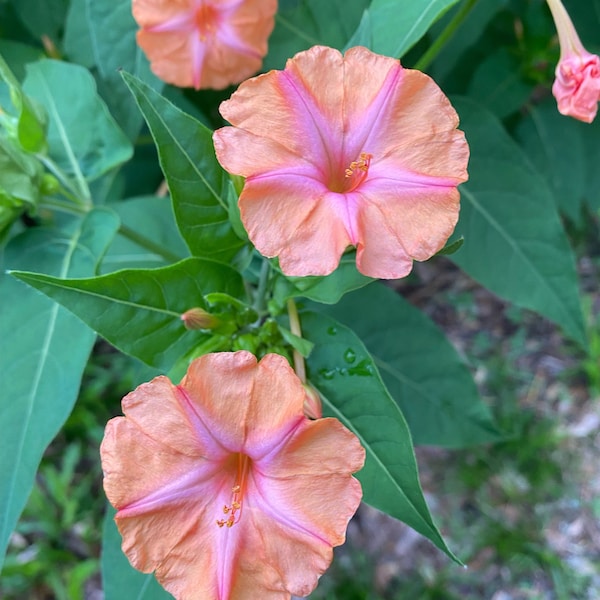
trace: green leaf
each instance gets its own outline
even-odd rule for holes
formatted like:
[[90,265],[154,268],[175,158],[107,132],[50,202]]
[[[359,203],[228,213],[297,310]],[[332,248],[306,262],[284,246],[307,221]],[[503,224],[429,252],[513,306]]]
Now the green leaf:
[[[0,356],[0,379],[4,388],[0,405],[0,426],[3,432],[2,450],[0,460],[0,558],[4,556],[9,537],[32,489],[37,468],[43,453],[68,416],[76,399],[84,367],[95,339],[93,332],[70,313],[30,288],[3,273],[0,277],[0,340],[11,341],[2,345]],[[111,211],[96,209],[90,213],[69,232],[46,229],[30,229],[11,240],[5,251],[3,267],[34,269],[55,274],[60,277],[89,275],[93,273],[100,258],[118,226],[118,220]]]
[[427,31],[432,24],[447,10],[459,0],[412,0],[408,2],[399,2],[395,0],[373,0],[361,22],[358,29],[348,43],[347,47],[355,46],[366,40],[371,40],[371,50],[380,54],[401,58]]
[[[585,187],[586,159],[581,127],[581,123],[558,112],[555,100],[552,99],[536,107],[519,124],[516,131],[516,136],[526,154],[538,171],[550,185],[557,208],[575,223],[580,225],[582,216],[581,210]],[[568,159],[565,155],[565,148],[568,148]]]
[[35,38],[40,38],[44,35],[48,37],[55,43],[57,43],[66,15],[69,0],[12,0],[16,12],[23,23]]
[[282,69],[285,65],[286,60],[298,52],[316,45],[324,45],[342,50],[359,24],[363,12],[369,4],[369,0],[306,0],[302,0],[289,8],[281,7],[276,17],[276,26],[269,39],[269,53],[264,61],[263,69],[267,71],[271,69]]
[[435,255],[443,255],[447,256],[451,255],[455,253],[463,246],[464,242],[464,237],[459,237],[453,241],[449,242],[440,250]]
[[184,258],[190,254],[180,235],[174,220],[171,203],[167,197],[144,196],[114,203],[110,206],[120,217],[123,228],[127,228],[133,235],[127,237],[122,233],[116,236],[105,256],[101,266],[101,273],[107,273],[126,268],[152,268],[161,267]]
[[129,598],[137,600],[168,600],[174,598],[159,585],[153,574],[147,574],[139,572],[132,567],[121,549],[121,537],[114,521],[115,510],[109,506],[104,519],[103,526],[101,564],[102,576],[102,586],[105,600],[123,600],[123,598]]
[[349,329],[331,318],[313,312],[302,312],[301,321],[304,335],[316,345],[307,361],[309,379],[322,395],[324,414],[336,417],[357,435],[367,454],[365,466],[357,475],[362,485],[365,502],[403,521],[428,538],[439,548],[456,560],[446,545],[434,523],[425,502],[420,485],[410,432],[399,407],[390,396],[369,353],[358,337]]
[[211,131],[195,119],[181,111],[158,93],[142,82],[129,74],[123,73],[124,78],[145,117],[158,149],[160,161],[171,194],[176,219],[181,233],[193,255],[213,258],[224,261],[231,260],[245,244],[235,233],[228,218],[229,177],[216,160]]
[[11,140],[0,137],[0,205],[4,204],[6,200],[18,205],[26,204],[32,207],[36,207],[40,194],[40,188],[43,171],[40,163],[36,158],[17,147]]
[[70,310],[94,330],[122,351],[138,358],[149,365],[169,369],[178,358],[207,341],[211,336],[203,332],[186,330],[180,318],[185,311],[193,307],[208,308],[203,295],[216,291],[223,292],[239,298],[243,295],[243,283],[240,275],[229,266],[208,259],[190,258],[173,265],[152,270],[140,269],[129,269],[89,279],[62,279],[31,273],[12,271],[14,276],[41,291]]
[[498,117],[502,119],[520,110],[522,106],[526,104],[533,90],[533,85],[525,82],[522,76],[519,59],[510,52],[508,48],[502,47],[487,57],[478,66],[469,85],[468,96],[492,112]]
[[584,152],[586,160],[585,197],[587,203],[590,209],[600,216],[600,170],[598,166],[600,163],[600,118],[596,118],[592,124],[580,123],[580,129],[582,132],[584,147]]
[[0,55],[0,78],[8,85],[12,103],[17,112],[17,138],[23,149],[32,152],[43,151],[46,145],[46,119],[42,110],[32,102],[23,91],[19,82],[1,55]]
[[487,406],[481,401],[473,378],[453,347],[439,329],[428,317],[405,300],[398,293],[377,282],[367,287],[347,295],[335,306],[318,308],[351,328],[362,340],[377,366],[388,389],[405,416],[415,443],[456,448],[497,441],[500,439]]
[[354,252],[343,256],[337,269],[331,274],[327,276],[289,277],[282,276],[275,282],[274,299],[281,307],[289,298],[302,297],[326,304],[335,304],[347,292],[363,287],[375,280],[359,273],[356,268],[356,258]]
[[461,211],[456,233],[465,237],[466,241],[459,253],[450,258],[472,277],[496,294],[518,305],[535,311],[560,325],[568,335],[582,345],[586,346],[586,336],[579,294],[575,260],[547,184],[531,166],[527,158],[493,115],[468,99],[455,99],[454,103],[461,117],[461,128],[465,131],[471,150],[469,181],[461,186]]
[[[427,72],[441,85],[442,89],[446,89],[445,80],[455,67],[471,69],[473,65],[470,60],[465,60],[468,49],[474,46],[487,31],[488,24],[497,18],[497,14],[504,9],[510,0],[496,0],[492,2],[476,2],[452,37],[444,44],[443,51],[438,54]],[[436,39],[442,32],[461,7],[461,3],[457,3],[434,24],[429,32],[431,39]],[[448,85],[453,84],[448,78]]]
[[98,70],[98,87],[113,116],[131,140],[136,138],[142,125],[143,121],[135,102],[120,76],[121,68],[132,73],[155,89],[160,90],[165,84],[150,72],[149,62],[136,41],[136,34],[138,27],[132,15],[131,1],[99,0],[72,0],[65,35],[65,44],[67,52],[71,58],[89,67],[96,66]]
[[97,178],[126,161],[132,156],[132,146],[114,121],[103,102],[97,94],[94,79],[87,70],[81,66],[53,60],[44,60],[27,65],[27,76],[23,85],[25,92],[43,105],[49,115],[48,143],[50,156],[63,171],[76,180],[82,198],[89,198],[88,182]]
[[90,31],[86,0],[71,0],[66,19],[63,45],[65,53],[71,62],[75,62],[90,69],[95,66],[96,58]]

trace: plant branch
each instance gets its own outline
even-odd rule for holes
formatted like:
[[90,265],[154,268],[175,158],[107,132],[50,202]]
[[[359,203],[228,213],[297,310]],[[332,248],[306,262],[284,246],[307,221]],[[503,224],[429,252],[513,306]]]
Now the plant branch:
[[[290,325],[290,331],[295,335],[302,338],[302,334],[299,316],[296,304],[293,299],[289,298],[287,302],[287,306]],[[303,384],[306,384],[306,371],[304,359],[298,350],[293,349],[294,370]]]
[[445,28],[429,48],[414,65],[415,69],[423,71],[427,69],[445,45],[455,33],[474,6],[478,0],[466,0],[462,6],[457,12]]

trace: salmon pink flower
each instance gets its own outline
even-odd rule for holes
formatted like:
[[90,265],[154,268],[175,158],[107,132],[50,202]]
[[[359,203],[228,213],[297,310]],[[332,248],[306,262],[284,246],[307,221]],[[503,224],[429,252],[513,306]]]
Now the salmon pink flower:
[[600,97],[600,58],[596,55],[589,53],[583,46],[568,14],[560,0],[547,0],[557,28],[561,50],[560,58],[555,73],[556,78],[552,87],[552,91],[557,101],[559,113],[589,123],[595,118]]
[[221,113],[233,126],[216,130],[214,140],[218,160],[227,171],[247,178],[239,200],[241,218],[255,247],[266,257],[278,257],[282,271],[289,276],[326,275],[335,270],[347,246],[357,246],[357,270],[371,277],[392,279],[409,274],[413,260],[427,260],[443,246],[455,227],[459,209],[458,185],[465,180],[469,152],[463,133],[456,129],[459,117],[437,85],[424,73],[403,68],[398,60],[381,56],[359,46],[343,54],[331,48],[316,46],[289,59],[284,71],[273,71],[244,82],[227,102],[221,103]]
[[361,500],[361,486],[351,475],[362,467],[366,455],[357,438],[336,419],[326,418],[310,421],[303,415],[304,387],[283,357],[271,353],[258,362],[252,354],[242,351],[205,355],[193,361],[179,386],[162,376],[137,388],[122,400],[124,416],[109,420],[101,448],[105,490],[111,503],[118,509],[115,519],[123,539],[123,550],[134,567],[144,572],[154,571],[159,582],[178,599],[227,600],[278,600],[311,593],[332,558],[332,547],[344,542],[346,526]]
[[274,25],[274,15],[277,10],[277,0],[132,0],[133,16],[141,28],[137,34],[137,42],[149,58],[153,72],[164,81],[183,87],[222,89],[233,83],[237,83],[257,72],[267,51],[267,41]]

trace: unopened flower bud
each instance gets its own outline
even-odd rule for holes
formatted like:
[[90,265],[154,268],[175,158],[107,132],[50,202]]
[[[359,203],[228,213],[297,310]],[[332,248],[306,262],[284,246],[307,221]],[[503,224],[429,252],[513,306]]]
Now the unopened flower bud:
[[552,89],[553,94],[557,101],[559,113],[589,123],[593,121],[597,113],[598,103],[600,99],[600,57],[587,51],[583,46],[572,22],[561,0],[547,0],[550,9],[556,25],[560,44],[560,59],[555,71],[556,77]]
[[304,401],[303,410],[304,414],[307,418],[315,420],[321,418],[322,418],[322,404],[319,392],[309,383],[304,383],[303,386],[306,393]]
[[198,307],[195,307],[188,310],[180,316],[181,319],[185,327],[190,330],[207,329],[215,329],[220,323],[219,318]]

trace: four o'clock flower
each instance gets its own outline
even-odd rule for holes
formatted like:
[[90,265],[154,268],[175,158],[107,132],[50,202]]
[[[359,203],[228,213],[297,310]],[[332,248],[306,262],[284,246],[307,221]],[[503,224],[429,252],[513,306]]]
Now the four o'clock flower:
[[284,71],[274,71],[243,82],[231,98],[220,106],[221,115],[233,125],[215,131],[214,138],[217,158],[227,171],[247,178],[239,200],[241,218],[255,247],[266,257],[278,257],[282,271],[289,276],[326,275],[334,271],[348,245],[357,247],[357,269],[366,275],[378,278],[398,278],[409,274],[413,260],[426,260],[442,248],[456,225],[459,208],[458,185],[467,179],[468,147],[462,132],[457,130],[458,118],[451,104],[432,79],[419,71],[404,69],[396,59],[380,56],[363,47],[355,47],[343,54],[331,48],[316,46],[289,59]]
[[283,356],[269,354],[258,363],[252,354],[243,352],[209,354],[194,360],[180,385],[173,385],[167,377],[159,377],[137,388],[122,400],[124,416],[109,421],[101,448],[105,490],[111,503],[118,509],[115,519],[123,538],[123,549],[133,566],[144,572],[154,571],[159,582],[179,600],[281,600],[309,594],[332,559],[332,547],[344,542],[346,526],[361,500],[361,486],[351,475],[362,467],[366,455],[357,438],[336,419],[326,418],[311,421],[302,414],[306,390]]
[[550,9],[557,28],[561,50],[560,59],[555,72],[556,79],[551,90],[557,101],[559,113],[589,123],[595,118],[600,97],[600,58],[596,55],[589,53],[583,46],[568,14],[560,0],[546,0]]
[[222,89],[233,83],[237,83],[257,72],[267,51],[267,40],[274,26],[274,15],[277,9],[277,0],[132,0],[133,17],[141,28],[137,34],[137,42],[149,58],[153,72],[164,81],[183,87]]

